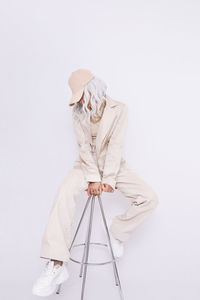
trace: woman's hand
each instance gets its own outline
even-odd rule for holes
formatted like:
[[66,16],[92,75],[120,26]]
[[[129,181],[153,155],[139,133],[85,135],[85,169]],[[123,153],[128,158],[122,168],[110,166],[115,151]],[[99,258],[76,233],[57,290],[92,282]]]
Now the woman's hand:
[[114,192],[114,189],[108,184],[102,184],[102,190],[105,192]]
[[100,182],[91,182],[88,184],[88,188],[86,190],[88,194],[88,196],[91,195],[101,195],[102,193],[102,191],[107,192],[114,192],[114,189],[108,184],[103,184]]
[[102,191],[102,183],[100,182],[90,182],[88,185],[88,189],[86,189],[86,190],[88,194],[88,196],[91,195],[101,195]]

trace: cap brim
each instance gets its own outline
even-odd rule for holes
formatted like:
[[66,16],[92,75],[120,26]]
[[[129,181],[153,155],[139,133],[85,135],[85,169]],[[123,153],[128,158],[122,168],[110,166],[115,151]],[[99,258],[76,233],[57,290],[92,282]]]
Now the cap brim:
[[70,99],[69,106],[73,106],[72,105],[80,100],[83,94],[84,88],[82,88],[82,89],[72,95],[72,98]]

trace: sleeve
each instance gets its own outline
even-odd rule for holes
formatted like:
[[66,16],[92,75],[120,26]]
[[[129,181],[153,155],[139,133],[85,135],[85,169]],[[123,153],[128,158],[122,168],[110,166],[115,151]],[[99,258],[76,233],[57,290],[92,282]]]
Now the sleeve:
[[128,123],[128,108],[126,104],[124,104],[123,108],[119,116],[119,118],[115,125],[112,135],[108,144],[108,148],[107,150],[104,168],[103,172],[102,183],[104,183],[109,184],[114,190],[115,188],[116,180],[116,176],[119,170],[120,166],[121,159],[122,153],[122,149],[124,138],[126,131]]
[[90,143],[85,134],[81,126],[80,121],[76,118],[72,118],[73,120],[74,131],[77,139],[78,149],[79,147],[79,153],[81,160],[81,165],[84,175],[85,178],[88,183],[91,182],[100,182],[101,180],[101,175],[100,175],[98,167],[95,161],[91,152],[91,147]]

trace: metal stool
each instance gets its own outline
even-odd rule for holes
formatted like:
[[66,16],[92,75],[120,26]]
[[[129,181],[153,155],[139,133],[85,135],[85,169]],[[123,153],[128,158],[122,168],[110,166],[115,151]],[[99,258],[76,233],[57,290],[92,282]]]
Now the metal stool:
[[[112,248],[110,236],[106,220],[102,203],[101,198],[99,195],[90,195],[88,198],[79,222],[74,236],[69,249],[70,253],[73,247],[84,246],[83,256],[81,261],[76,260],[71,257],[70,256],[70,260],[76,263],[81,264],[81,267],[79,276],[82,277],[83,275],[81,294],[81,300],[85,299],[84,298],[85,285],[87,272],[87,266],[90,265],[103,265],[107,264],[112,263],[113,267],[114,274],[115,280],[115,284],[119,287],[120,299],[122,300],[124,299],[118,272],[116,263],[116,259],[114,256],[113,250]],[[103,221],[106,231],[108,240],[108,244],[98,243],[93,243],[90,241],[92,228],[93,216],[94,212],[95,198],[97,196]],[[98,263],[94,263],[88,262],[89,252],[90,246],[91,244],[96,245],[108,247],[109,246],[111,254],[111,260],[109,261]],[[86,211],[89,205],[89,201],[90,203],[90,214],[88,228],[85,243],[78,244],[74,245],[75,240],[78,232]],[[57,289],[56,294],[60,294],[61,285],[62,284],[60,284]]]

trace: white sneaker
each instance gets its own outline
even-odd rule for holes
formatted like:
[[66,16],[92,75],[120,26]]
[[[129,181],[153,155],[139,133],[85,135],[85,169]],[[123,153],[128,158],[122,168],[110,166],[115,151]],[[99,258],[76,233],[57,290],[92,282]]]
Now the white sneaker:
[[114,254],[115,257],[119,257],[123,256],[124,252],[124,246],[123,242],[115,238],[112,234],[111,229],[110,231],[110,227],[112,220],[113,219],[108,219],[107,222],[109,230],[111,241],[112,246]]
[[53,261],[50,260],[46,263],[45,268],[39,278],[38,278],[33,286],[32,291],[33,294],[39,296],[48,296],[52,294],[56,291],[58,283],[59,284],[60,284],[68,279],[69,275],[67,268],[63,261],[62,267],[58,264],[54,265]]

